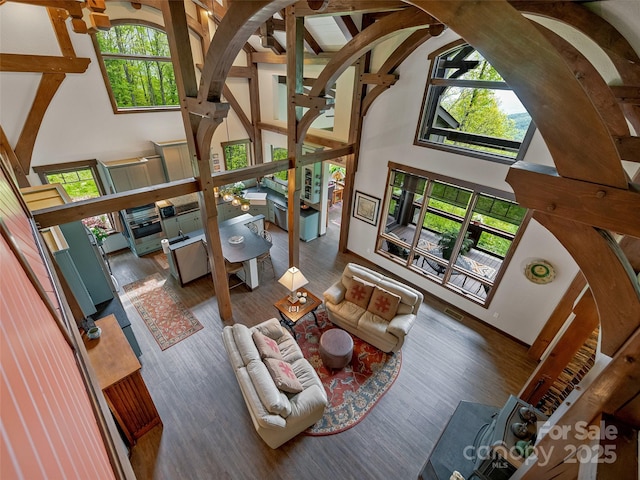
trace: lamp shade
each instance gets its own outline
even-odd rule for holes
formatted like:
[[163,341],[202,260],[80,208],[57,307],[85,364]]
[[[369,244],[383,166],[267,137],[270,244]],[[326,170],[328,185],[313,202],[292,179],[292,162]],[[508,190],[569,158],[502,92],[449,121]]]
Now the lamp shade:
[[279,280],[279,283],[286,287],[289,291],[293,292],[300,288],[308,283],[308,281],[302,273],[297,267],[290,267],[283,275]]

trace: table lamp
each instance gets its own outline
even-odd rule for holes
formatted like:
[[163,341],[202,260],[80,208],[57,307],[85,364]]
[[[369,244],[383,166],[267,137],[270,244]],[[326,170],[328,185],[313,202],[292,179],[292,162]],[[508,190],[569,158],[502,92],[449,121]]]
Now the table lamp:
[[297,267],[290,267],[283,275],[279,280],[279,283],[286,287],[290,292],[289,299],[290,303],[296,303],[298,300],[297,294],[297,290],[308,283],[308,281]]

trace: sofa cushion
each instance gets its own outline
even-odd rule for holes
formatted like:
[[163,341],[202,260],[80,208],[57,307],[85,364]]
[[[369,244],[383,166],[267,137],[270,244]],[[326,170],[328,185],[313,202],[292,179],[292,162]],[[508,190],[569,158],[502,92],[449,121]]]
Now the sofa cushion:
[[336,305],[326,304],[327,310],[337,315],[341,318],[343,322],[349,325],[354,328],[357,328],[359,320],[363,313],[367,310],[358,306],[350,302],[344,301]]
[[284,361],[271,358],[265,358],[264,362],[277,388],[282,391],[295,394],[301,392],[303,389],[302,385],[296,376],[290,364]]
[[375,287],[371,299],[368,305],[367,310],[380,317],[390,322],[396,314],[400,300],[400,296],[376,286]]
[[271,413],[280,415],[285,418],[291,413],[291,406],[288,397],[281,391],[276,386],[265,364],[259,360],[254,360],[248,364],[246,368],[252,383],[264,407]]
[[254,341],[253,342],[251,330],[243,324],[235,324],[231,327],[233,328],[233,333],[236,345],[244,363],[244,365],[248,365],[253,360],[260,360],[260,355]]
[[262,333],[258,330],[254,330],[252,336],[259,353],[261,359],[270,358],[281,360],[283,358],[277,343],[274,339],[268,337]]
[[355,276],[352,279],[351,286],[347,290],[345,294],[345,300],[349,301],[362,308],[366,309],[368,305],[374,289],[374,285]]
[[392,293],[400,296],[401,299],[401,303],[406,304],[412,306],[416,305],[419,301],[419,297],[416,291],[405,286],[394,280],[390,279],[382,279],[378,284],[379,287]]

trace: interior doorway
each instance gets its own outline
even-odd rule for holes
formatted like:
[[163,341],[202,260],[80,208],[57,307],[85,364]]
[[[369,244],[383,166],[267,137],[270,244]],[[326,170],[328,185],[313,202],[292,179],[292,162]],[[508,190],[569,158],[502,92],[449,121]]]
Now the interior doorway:
[[332,230],[339,232],[341,225],[344,185],[344,181],[346,174],[346,169],[342,165],[329,163],[328,200],[327,231]]

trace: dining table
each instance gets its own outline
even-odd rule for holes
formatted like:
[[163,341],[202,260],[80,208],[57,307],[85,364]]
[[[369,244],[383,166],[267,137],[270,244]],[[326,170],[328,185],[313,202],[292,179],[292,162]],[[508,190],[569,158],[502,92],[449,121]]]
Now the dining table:
[[255,233],[249,228],[249,224],[259,223],[262,218],[262,225],[265,218],[261,215],[255,216],[248,214],[244,214],[228,220],[219,224],[220,238],[223,256],[228,262],[232,263],[243,262],[245,269],[239,273],[240,277],[251,290],[259,286],[259,274],[257,258],[270,250],[272,244],[262,237],[259,233]]

